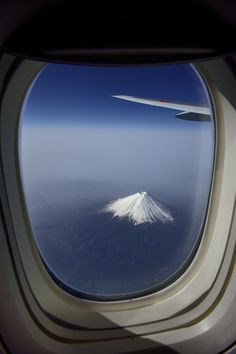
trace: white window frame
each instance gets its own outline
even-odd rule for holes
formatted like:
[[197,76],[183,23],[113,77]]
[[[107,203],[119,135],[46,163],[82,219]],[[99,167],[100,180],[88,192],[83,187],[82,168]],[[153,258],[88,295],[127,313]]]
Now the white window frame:
[[[236,185],[236,110],[228,99],[227,92],[232,87],[235,92],[236,81],[227,64],[222,60],[206,62],[194,65],[203,77],[209,91],[214,109],[216,136],[216,151],[210,200],[202,238],[194,259],[187,270],[174,282],[164,289],[146,296],[128,300],[103,302],[80,299],[64,291],[52,280],[44,266],[38,253],[28,218],[20,177],[18,151],[19,118],[26,94],[33,81],[45,64],[28,60],[23,60],[12,75],[7,87],[2,101],[0,142],[1,146],[2,169],[6,194],[2,196],[5,211],[9,210],[7,221],[9,240],[24,294],[30,308],[35,314],[43,327],[55,336],[70,341],[90,341],[127,338],[129,333],[130,337],[144,335],[166,344],[178,342],[178,334],[185,328],[190,328],[183,335],[187,339],[192,338],[197,326],[207,314],[222,298],[221,293],[226,283],[234,251],[236,232],[229,232],[234,229],[233,219]],[[205,333],[207,329],[199,327],[198,334]],[[236,93],[230,97],[236,102]],[[222,311],[218,316],[224,316]]]

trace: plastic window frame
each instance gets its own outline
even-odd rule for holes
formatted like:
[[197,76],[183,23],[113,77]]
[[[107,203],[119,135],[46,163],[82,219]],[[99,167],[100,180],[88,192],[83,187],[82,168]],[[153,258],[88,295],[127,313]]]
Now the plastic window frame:
[[[19,117],[26,93],[35,77],[45,64],[38,62],[23,60],[13,74],[4,94],[1,113],[1,146],[2,166],[7,194],[4,201],[12,216],[8,223],[12,230],[9,234],[11,244],[14,249],[14,257],[22,270],[21,275],[25,293],[34,311],[40,312],[43,325],[58,335],[61,325],[67,328],[65,336],[70,338],[95,340],[98,336],[101,340],[101,331],[106,338],[123,336],[123,331],[119,327],[126,328],[137,334],[150,333],[151,328],[165,330],[166,324],[168,329],[173,329],[180,324],[176,319],[181,318],[182,325],[190,317],[182,316],[186,309],[195,304],[210,291],[217,277],[224,255],[230,231],[235,199],[235,182],[232,181],[235,169],[231,150],[236,148],[234,142],[232,149],[227,148],[236,124],[233,120],[234,109],[225,99],[211,78],[208,71],[209,62],[196,65],[207,85],[211,96],[215,113],[216,145],[216,154],[211,194],[202,240],[194,259],[189,267],[182,276],[169,286],[159,292],[140,298],[110,302],[96,302],[77,298],[65,292],[54,283],[48,274],[38,254],[33,237],[26,210],[19,174],[17,143],[19,121]],[[216,63],[227,73],[228,67],[224,62]],[[227,206],[229,213],[224,216],[224,211]],[[234,193],[231,192],[234,184]]]

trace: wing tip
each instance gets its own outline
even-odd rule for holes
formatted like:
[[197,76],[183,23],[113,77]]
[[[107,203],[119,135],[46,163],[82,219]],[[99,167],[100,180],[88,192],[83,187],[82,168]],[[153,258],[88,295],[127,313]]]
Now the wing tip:
[[111,95],[112,97],[122,99],[126,99],[132,96],[120,95]]

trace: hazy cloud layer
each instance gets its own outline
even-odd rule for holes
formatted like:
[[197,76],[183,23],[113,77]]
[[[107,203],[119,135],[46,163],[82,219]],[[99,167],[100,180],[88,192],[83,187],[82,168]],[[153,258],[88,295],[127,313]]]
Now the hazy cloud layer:
[[86,179],[98,181],[108,181],[123,184],[135,184],[144,190],[155,187],[160,190],[164,189],[176,194],[188,193],[197,188],[203,191],[208,187],[211,170],[211,164],[213,156],[213,146],[211,129],[203,124],[201,129],[153,129],[90,128],[68,127],[29,127],[25,126],[22,130],[20,148],[20,157],[25,186],[40,184],[50,181],[65,180],[73,180]]

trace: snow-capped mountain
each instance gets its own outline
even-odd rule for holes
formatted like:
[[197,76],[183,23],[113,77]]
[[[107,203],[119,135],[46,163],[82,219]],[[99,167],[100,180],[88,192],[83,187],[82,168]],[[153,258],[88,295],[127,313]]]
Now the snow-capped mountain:
[[137,225],[144,223],[153,223],[160,222],[165,223],[174,221],[170,211],[160,202],[154,199],[149,195],[145,192],[140,192],[135,194],[122,198],[113,201],[106,205],[103,211],[106,212],[111,212],[113,215],[113,217],[123,218],[128,217],[130,221]]

